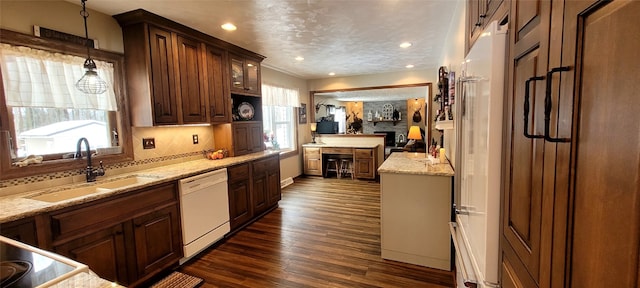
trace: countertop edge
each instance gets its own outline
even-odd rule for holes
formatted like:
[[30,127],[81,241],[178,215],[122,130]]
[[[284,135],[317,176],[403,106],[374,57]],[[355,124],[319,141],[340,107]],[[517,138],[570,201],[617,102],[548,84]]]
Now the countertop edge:
[[[157,179],[144,183],[131,185],[121,188],[97,193],[52,203],[34,200],[26,198],[61,190],[71,189],[84,186],[93,185],[93,183],[81,183],[65,185],[52,188],[48,188],[0,197],[0,224],[6,223],[69,207],[115,196],[137,190],[147,186],[158,185],[212,171],[225,168],[252,161],[279,155],[278,152],[265,151],[250,154],[216,160],[201,159],[131,172],[100,179],[98,183],[103,183],[133,176],[148,176]],[[185,164],[190,165],[185,168]]]

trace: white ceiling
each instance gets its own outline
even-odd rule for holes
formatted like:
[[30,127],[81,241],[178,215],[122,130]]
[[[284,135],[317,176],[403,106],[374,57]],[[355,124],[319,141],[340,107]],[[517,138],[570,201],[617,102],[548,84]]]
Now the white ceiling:
[[[266,56],[263,65],[304,79],[328,78],[330,72],[336,73],[336,77],[403,71],[408,63],[416,66],[412,69],[432,69],[440,65],[444,42],[453,18],[453,12],[461,0],[167,0],[88,0],[86,4],[88,8],[110,15],[117,14],[141,8],[218,38]],[[232,22],[239,28],[233,32],[224,31],[219,26],[226,22]],[[405,49],[399,47],[400,43],[406,41],[413,43],[412,47]],[[304,61],[295,61],[296,56],[304,56]],[[79,4],[80,0],[66,0]]]

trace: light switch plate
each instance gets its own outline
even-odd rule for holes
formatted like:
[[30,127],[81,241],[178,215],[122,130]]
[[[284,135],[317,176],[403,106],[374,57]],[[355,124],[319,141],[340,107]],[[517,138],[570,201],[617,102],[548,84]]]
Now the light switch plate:
[[153,138],[144,138],[142,139],[143,149],[155,149],[155,139]]

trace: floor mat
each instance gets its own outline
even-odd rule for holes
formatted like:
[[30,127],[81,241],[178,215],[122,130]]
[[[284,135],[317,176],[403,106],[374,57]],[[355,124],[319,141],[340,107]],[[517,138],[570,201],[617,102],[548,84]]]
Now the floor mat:
[[186,288],[197,287],[202,284],[204,280],[200,278],[192,276],[179,272],[172,272],[171,274],[151,286],[153,288]]

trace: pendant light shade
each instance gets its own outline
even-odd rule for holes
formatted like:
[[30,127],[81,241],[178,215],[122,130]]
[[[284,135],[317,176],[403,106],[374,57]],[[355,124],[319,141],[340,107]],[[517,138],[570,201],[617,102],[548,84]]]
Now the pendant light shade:
[[81,16],[83,17],[84,21],[85,34],[87,51],[87,58],[84,63],[85,73],[77,83],[76,81],[76,89],[84,93],[89,94],[100,94],[104,93],[107,89],[107,83],[99,77],[96,71],[97,67],[90,55],[89,39],[88,34],[87,21],[88,13],[86,10],[85,2],[88,0],[81,0],[82,6]]
[[84,93],[89,94],[102,94],[107,90],[107,86],[106,82],[99,77],[96,71],[96,66],[94,62],[90,57],[84,62],[85,73],[81,79],[75,83],[76,88]]

